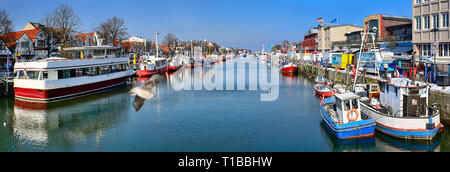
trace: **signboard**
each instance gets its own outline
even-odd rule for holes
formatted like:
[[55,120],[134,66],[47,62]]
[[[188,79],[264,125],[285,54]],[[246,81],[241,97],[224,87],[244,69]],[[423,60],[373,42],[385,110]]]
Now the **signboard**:
[[433,42],[432,45],[431,50],[433,55],[438,55],[439,53],[439,42]]

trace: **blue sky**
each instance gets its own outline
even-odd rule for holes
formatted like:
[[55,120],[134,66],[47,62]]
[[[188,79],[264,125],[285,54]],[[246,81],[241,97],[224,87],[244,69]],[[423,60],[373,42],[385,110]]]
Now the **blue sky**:
[[158,31],[163,36],[170,32],[174,33],[177,37],[183,40],[202,40],[215,41],[224,46],[228,47],[232,46],[260,51],[261,45],[277,44],[283,40],[298,41],[303,40],[303,34],[312,26],[317,25],[316,18],[323,17],[325,22],[329,22],[335,18],[339,17],[339,24],[353,24],[362,25],[364,17],[373,14],[385,14],[411,17],[412,7],[410,0],[298,0],[0,0],[0,8],[4,8],[9,12],[16,30],[20,30],[28,21],[39,22],[44,15],[62,3],[66,3],[73,8],[83,21],[79,29],[83,32],[88,32],[105,20],[113,16],[117,16],[125,19],[130,35],[154,39],[153,34]]

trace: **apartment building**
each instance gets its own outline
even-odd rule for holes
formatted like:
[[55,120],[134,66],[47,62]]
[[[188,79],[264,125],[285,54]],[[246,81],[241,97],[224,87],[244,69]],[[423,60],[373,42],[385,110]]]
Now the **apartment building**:
[[421,56],[430,57],[435,56],[432,52],[432,42],[439,42],[439,50],[436,55],[438,57],[450,59],[450,41],[449,18],[449,0],[412,0],[412,4],[413,6],[412,10],[413,20],[413,38],[414,50],[416,54]]

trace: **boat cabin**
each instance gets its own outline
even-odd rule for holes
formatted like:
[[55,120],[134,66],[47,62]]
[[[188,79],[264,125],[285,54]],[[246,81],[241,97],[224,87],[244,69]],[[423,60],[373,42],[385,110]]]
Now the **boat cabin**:
[[150,58],[152,59],[148,59],[143,62],[143,65],[141,65],[141,70],[147,71],[158,70],[162,69],[163,68],[167,67],[167,59],[163,58]]
[[421,82],[413,82],[406,78],[390,78],[392,79],[380,81],[380,102],[383,107],[385,107],[389,115],[401,118],[404,117],[425,117],[429,116],[427,108],[428,106],[428,97],[429,93],[428,84]]
[[338,119],[339,123],[346,124],[348,123],[362,120],[360,108],[359,103],[360,96],[350,92],[345,92],[347,93],[339,94],[335,95],[336,99],[335,109],[336,113],[337,121]]
[[78,59],[82,58],[93,59],[106,58],[110,58],[121,57],[122,55],[118,47],[112,46],[86,46],[84,47],[76,47],[64,48],[64,50],[69,52],[70,56],[71,57],[78,58]]

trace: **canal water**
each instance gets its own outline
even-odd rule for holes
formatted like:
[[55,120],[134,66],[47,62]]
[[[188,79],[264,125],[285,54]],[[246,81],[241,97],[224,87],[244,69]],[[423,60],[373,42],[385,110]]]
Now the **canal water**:
[[[251,90],[250,74],[257,71],[253,65],[246,65],[244,71],[237,69],[234,73],[246,73],[246,90],[231,90],[181,89],[180,84],[188,80],[194,85],[196,79],[206,75],[213,67],[206,67],[200,70],[181,69],[178,73],[165,76],[157,86],[148,92],[155,96],[148,100],[130,94],[131,87],[145,86],[146,79],[134,79],[132,84],[114,91],[46,105],[21,102],[6,98],[0,98],[0,152],[11,151],[108,151],[181,152],[328,152],[427,151],[450,152],[450,130],[446,129],[434,142],[408,142],[377,133],[374,138],[368,139],[345,141],[337,140],[324,126],[319,110],[320,99],[315,96],[313,90],[314,80],[305,76],[284,76],[278,73],[279,89],[269,89],[278,93],[277,99],[273,101],[261,101],[261,94],[269,92],[263,89]],[[222,66],[235,64],[231,61]],[[268,77],[273,70],[267,70]],[[259,63],[259,67],[268,65]],[[235,79],[234,84],[240,81]],[[259,81],[262,76],[257,76]]]

